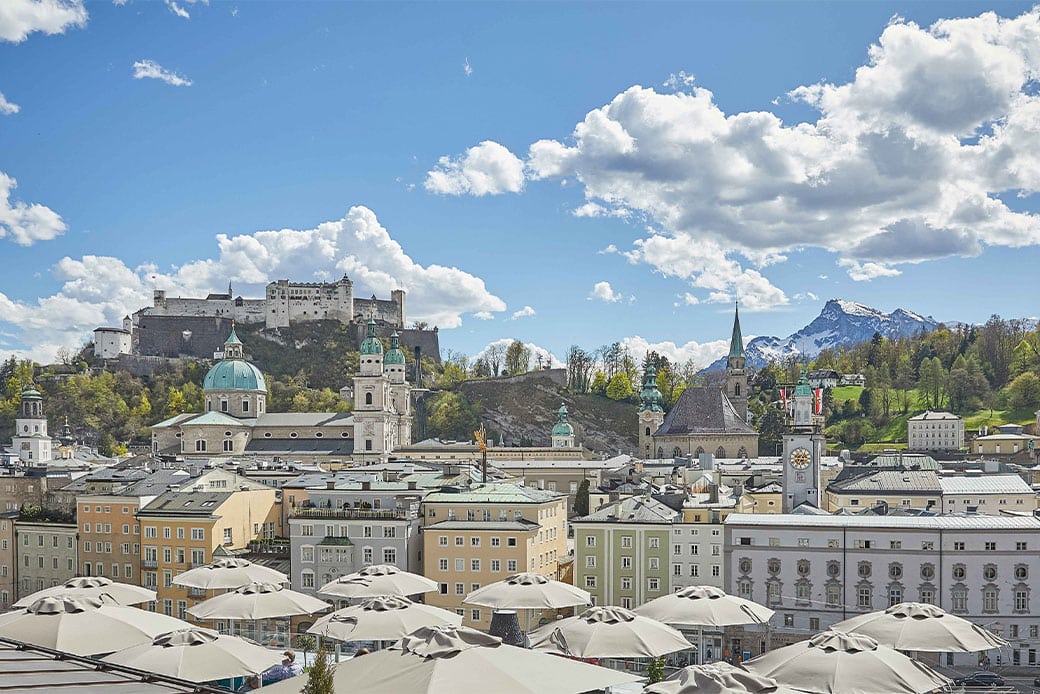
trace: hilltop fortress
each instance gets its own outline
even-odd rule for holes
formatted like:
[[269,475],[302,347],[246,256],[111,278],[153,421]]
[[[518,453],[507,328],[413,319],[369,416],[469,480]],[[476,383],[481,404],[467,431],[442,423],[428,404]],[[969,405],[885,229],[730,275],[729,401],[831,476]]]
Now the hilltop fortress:
[[301,283],[283,279],[269,282],[263,298],[246,298],[234,295],[230,283],[226,293],[212,293],[204,298],[170,297],[165,290],[154,290],[153,303],[124,318],[122,327],[99,327],[94,332],[96,357],[102,359],[119,359],[123,355],[151,357],[193,357],[210,359],[222,351],[223,343],[232,322],[249,325],[262,324],[266,330],[275,330],[309,322],[333,320],[356,327],[358,346],[364,339],[368,320],[375,321],[379,335],[387,337],[396,330],[403,344],[411,348],[420,347],[423,354],[439,360],[439,345],[436,329],[405,329],[406,313],[406,291],[399,289],[391,290],[389,299],[355,297],[351,280],[346,275],[334,282]]

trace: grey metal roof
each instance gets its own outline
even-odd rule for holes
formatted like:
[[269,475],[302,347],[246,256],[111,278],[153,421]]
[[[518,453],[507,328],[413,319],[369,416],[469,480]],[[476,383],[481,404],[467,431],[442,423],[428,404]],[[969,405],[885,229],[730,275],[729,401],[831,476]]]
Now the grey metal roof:
[[609,503],[586,516],[576,519],[571,522],[647,523],[672,524],[680,514],[669,506],[651,497],[636,496],[622,499],[618,501]]
[[827,487],[827,491],[835,493],[868,493],[872,492],[883,493],[924,493],[938,495],[942,493],[938,474],[931,470],[872,470],[867,474],[833,483]]
[[352,414],[331,412],[318,413],[308,412],[288,412],[286,413],[265,413],[256,418],[255,427],[306,427],[339,426],[352,424]]
[[537,489],[520,485],[502,483],[498,484],[490,483],[486,485],[478,485],[469,490],[432,492],[424,498],[427,503],[504,503],[508,504],[525,503],[545,503],[564,498],[565,494]]
[[721,389],[710,387],[693,387],[685,389],[679,399],[673,406],[655,435],[680,435],[706,433],[743,434],[752,434],[756,433],[740,416]]
[[221,492],[191,492],[169,491],[162,494],[139,510],[139,516],[210,516],[234,493],[229,491]]
[[1016,474],[991,474],[989,475],[953,476],[939,478],[939,483],[944,494],[1029,494],[1034,493],[1032,487]]
[[949,412],[926,411],[913,417],[910,417],[908,421],[922,421],[926,420],[930,421],[937,420],[961,420],[961,417]]
[[351,456],[354,450],[354,440],[350,438],[333,438],[291,438],[287,439],[269,438],[252,438],[247,444],[245,449],[246,453],[258,453],[272,455],[283,455],[290,456],[295,454],[339,456]]
[[219,692],[223,690],[147,673],[140,673],[123,667],[23,644],[0,638],[0,692],[55,692],[83,694],[159,694],[175,692]]

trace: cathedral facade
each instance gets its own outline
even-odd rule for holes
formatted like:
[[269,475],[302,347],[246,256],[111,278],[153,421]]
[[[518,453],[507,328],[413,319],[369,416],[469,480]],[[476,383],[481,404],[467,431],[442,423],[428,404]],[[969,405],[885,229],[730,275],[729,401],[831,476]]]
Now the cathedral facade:
[[411,442],[411,387],[405,376],[405,358],[396,333],[391,336],[391,348],[384,354],[374,321],[368,320],[368,335],[362,344],[359,370],[354,376],[354,411],[350,413],[269,413],[266,408],[267,386],[261,371],[244,358],[243,346],[232,327],[230,335],[224,343],[223,357],[208,372],[203,382],[204,412],[177,415],[152,426],[152,451],[155,456],[212,458],[217,457],[275,457],[334,465],[351,461],[367,463],[384,461],[393,450]]

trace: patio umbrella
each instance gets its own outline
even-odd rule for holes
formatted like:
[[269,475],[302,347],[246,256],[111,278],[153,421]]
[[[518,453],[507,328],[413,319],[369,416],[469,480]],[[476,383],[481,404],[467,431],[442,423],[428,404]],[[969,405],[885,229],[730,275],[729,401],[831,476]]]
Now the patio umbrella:
[[[465,692],[507,692],[511,694],[574,694],[640,680],[639,676],[503,644],[498,638],[464,627],[424,627],[405,637],[391,648],[351,659],[336,666],[334,677],[336,691],[363,692],[367,694],[458,694]],[[285,694],[302,691],[305,681],[286,680],[264,688],[265,694]]]
[[703,665],[696,665],[687,667],[663,681],[648,686],[643,689],[643,694],[799,694],[797,690],[781,685],[774,680],[748,671],[740,666],[721,661]]
[[692,644],[678,631],[656,620],[640,616],[627,609],[616,607],[592,607],[577,616],[566,618],[538,629],[530,634],[531,648],[578,658],[626,658],[657,657],[677,651],[691,648]]
[[881,644],[903,651],[939,652],[976,652],[1007,646],[1009,642],[965,619],[948,613],[935,605],[908,602],[897,604],[885,610],[856,616],[833,625],[832,630],[866,635],[875,639]]
[[727,626],[750,624],[764,624],[773,616],[774,611],[748,600],[730,595],[718,588],[710,586],[690,586],[677,592],[662,596],[646,603],[635,610],[637,614],[675,625],[697,627],[698,660],[704,652],[703,633],[704,627],[719,628]]
[[524,609],[543,610],[556,609],[591,604],[591,597],[589,593],[570,584],[549,578],[540,574],[526,572],[513,575],[501,581],[489,584],[468,594],[463,602],[467,604],[506,609]]
[[929,667],[877,642],[868,636],[827,630],[807,640],[771,651],[745,662],[744,666],[750,671],[773,678],[783,684],[805,692],[817,694],[920,694],[953,684],[951,680]]
[[706,627],[720,627],[747,624],[764,624],[773,616],[774,611],[751,601],[730,595],[718,588],[710,586],[691,586],[677,592],[656,598],[635,609],[637,614],[670,624]]
[[81,576],[70,579],[61,585],[47,588],[24,597],[11,606],[15,608],[21,608],[28,607],[41,598],[58,596],[77,597],[98,597],[105,594],[110,597],[117,603],[123,605],[132,605],[156,600],[156,592],[139,586],[116,582],[104,577],[91,577]]
[[432,606],[413,602],[404,596],[383,596],[336,611],[317,620],[307,633],[316,634],[342,641],[394,641],[424,626],[460,625],[463,618],[453,612]]
[[282,654],[241,638],[221,635],[211,629],[191,628],[160,634],[153,641],[121,650],[106,657],[101,660],[139,670],[199,683],[225,679],[233,677],[259,674],[282,661]]
[[392,564],[371,565],[359,571],[338,578],[322,586],[319,590],[319,594],[341,598],[371,598],[389,595],[397,595],[406,596],[434,591],[438,589],[438,583],[423,576],[402,570]]
[[238,558],[217,558],[209,564],[194,568],[173,577],[172,582],[176,585],[191,588],[210,590],[225,590],[234,589],[247,584],[256,582],[281,584],[290,582],[288,576],[276,570]]
[[215,619],[256,620],[316,613],[331,608],[330,604],[306,594],[284,588],[280,584],[266,583],[250,583],[232,591],[206,600],[188,609],[187,613],[198,619],[210,620]]
[[93,598],[48,597],[40,599],[27,608],[0,615],[0,637],[78,655],[92,655],[112,652],[138,644],[151,642],[154,637],[162,633],[191,626],[187,622],[168,616]]

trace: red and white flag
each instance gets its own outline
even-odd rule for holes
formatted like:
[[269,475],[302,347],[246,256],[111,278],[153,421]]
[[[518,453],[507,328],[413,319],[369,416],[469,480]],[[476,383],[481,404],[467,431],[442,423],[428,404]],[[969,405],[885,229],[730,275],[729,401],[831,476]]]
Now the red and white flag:
[[780,390],[780,395],[782,403],[782,407],[786,413],[787,407],[787,396],[785,388],[781,387]]
[[814,394],[814,406],[815,414],[822,414],[822,402],[823,388],[816,388]]

